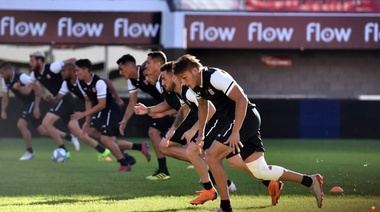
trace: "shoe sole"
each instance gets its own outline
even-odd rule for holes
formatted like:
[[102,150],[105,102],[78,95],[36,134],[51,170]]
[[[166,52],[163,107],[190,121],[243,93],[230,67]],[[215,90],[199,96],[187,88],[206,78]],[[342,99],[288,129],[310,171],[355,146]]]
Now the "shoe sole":
[[[210,200],[207,200],[202,203],[201,202],[199,203],[190,202],[191,205],[203,205],[205,202],[210,201]],[[213,199],[211,199],[211,201],[215,201],[213,200],[217,199],[217,195],[218,197],[217,192],[215,192],[214,195]]]
[[323,177],[319,174],[317,174],[316,177],[316,179],[319,185],[321,193],[321,200],[319,205],[318,203],[318,199],[316,196],[317,204],[318,208],[321,208],[323,204],[324,197],[323,186]]
[[279,183],[275,181],[271,181],[268,187],[269,193],[270,197],[271,195],[272,205],[275,206],[277,204],[280,197],[280,192]]
[[144,149],[148,150],[146,152],[142,151],[141,152],[146,158],[149,163],[151,159],[151,156],[149,150],[149,144],[146,142],[144,142],[144,146],[147,147]]

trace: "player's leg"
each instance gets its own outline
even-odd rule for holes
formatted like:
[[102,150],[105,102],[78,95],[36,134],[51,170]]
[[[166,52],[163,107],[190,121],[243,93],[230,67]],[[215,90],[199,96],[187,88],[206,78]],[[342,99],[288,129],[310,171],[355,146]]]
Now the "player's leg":
[[149,146],[147,142],[146,141],[139,143],[135,143],[124,140],[117,139],[117,144],[121,150],[136,150],[141,152],[145,157],[148,162],[151,160],[151,155],[149,151]]
[[186,150],[185,147],[178,143],[177,142],[169,141],[165,138],[162,138],[162,139],[159,146],[160,150],[164,155],[180,160],[187,162],[189,162],[189,159],[186,154]]
[[26,147],[26,151],[22,157],[21,156],[20,160],[29,160],[33,158],[35,154],[32,147],[32,138],[30,130],[28,128],[28,121],[23,118],[19,118],[17,122],[17,126],[19,130],[22,135],[25,142]]

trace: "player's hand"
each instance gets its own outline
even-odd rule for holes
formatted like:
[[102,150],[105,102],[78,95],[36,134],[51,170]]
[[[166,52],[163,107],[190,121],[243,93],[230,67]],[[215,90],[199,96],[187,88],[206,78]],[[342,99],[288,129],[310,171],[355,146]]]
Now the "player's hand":
[[123,120],[119,122],[119,131],[120,135],[124,136],[124,130],[126,126],[127,122],[127,121],[123,119]]
[[186,139],[188,145],[191,141],[191,139],[195,136],[196,130],[194,133],[194,131],[190,129],[188,130],[182,135],[181,139]]
[[148,114],[148,109],[145,105],[141,103],[137,103],[134,107],[134,110],[135,114],[139,115],[143,115]]
[[71,115],[71,120],[79,120],[85,117],[84,113],[82,112],[73,112],[75,113]]
[[202,136],[198,135],[198,136],[195,141],[196,141],[197,146],[198,145],[200,152],[201,153],[202,153],[202,149],[204,144],[204,136]]
[[19,90],[21,88],[21,84],[19,82],[16,82],[15,84],[14,82],[13,89]]
[[117,104],[122,108],[124,108],[125,104],[123,100],[119,98],[119,99],[116,100]]
[[44,96],[44,100],[47,102],[52,102],[53,98],[50,94],[48,94]]
[[34,107],[33,114],[36,119],[39,119],[40,117],[41,116],[39,107]]
[[175,133],[175,130],[171,128],[170,130],[169,128],[169,130],[166,134],[164,138],[165,138],[167,142],[166,147],[169,147],[169,142]]
[[1,118],[4,120],[8,119],[7,118],[7,113],[6,112],[2,112],[1,114]]
[[232,133],[228,139],[224,143],[224,144],[228,144],[231,152],[236,153],[240,153],[240,148],[242,148],[244,147],[240,140],[240,136],[239,133]]

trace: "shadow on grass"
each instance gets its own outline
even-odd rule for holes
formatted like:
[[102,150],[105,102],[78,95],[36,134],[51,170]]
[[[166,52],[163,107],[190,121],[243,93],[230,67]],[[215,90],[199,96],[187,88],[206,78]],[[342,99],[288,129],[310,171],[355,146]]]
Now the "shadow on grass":
[[[186,208],[180,208],[182,209],[177,208],[161,210],[155,210],[155,212],[175,212],[180,210],[181,211],[199,211],[199,208],[190,206]],[[252,211],[256,209],[263,209],[268,208],[273,206],[270,205],[265,205],[267,206],[248,207],[235,207],[234,209],[244,210],[248,211]],[[210,212],[216,211],[219,209],[214,209],[216,210],[210,210]],[[147,212],[152,210],[146,210]],[[134,212],[138,212],[136,211],[131,211]],[[137,211],[141,211],[143,210],[139,210]]]
[[53,200],[39,201],[30,203],[27,205],[55,205],[67,203],[71,203],[84,202],[92,202],[92,200],[88,200],[88,201],[81,199],[82,200],[74,199],[64,199],[60,200]]

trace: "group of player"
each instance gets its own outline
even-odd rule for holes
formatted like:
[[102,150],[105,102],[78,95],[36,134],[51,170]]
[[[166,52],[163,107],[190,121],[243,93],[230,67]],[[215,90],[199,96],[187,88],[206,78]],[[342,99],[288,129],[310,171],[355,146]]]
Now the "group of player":
[[[203,66],[196,57],[188,54],[181,56],[175,61],[167,61],[166,55],[161,51],[148,52],[146,61],[141,65],[137,65],[135,58],[129,54],[124,55],[117,60],[119,72],[128,82],[129,102],[123,115],[122,108],[123,104],[111,82],[93,73],[91,61],[87,59],[72,59],[45,65],[43,52],[36,52],[30,55],[30,64],[32,71],[30,76],[15,72],[9,63],[5,63],[0,66],[0,73],[3,79],[2,119],[6,118],[6,108],[8,101],[8,90],[12,90],[24,103],[23,116],[18,120],[18,125],[27,145],[27,153],[33,154],[30,135],[26,127],[29,120],[42,135],[50,135],[56,142],[58,146],[65,149],[62,137],[72,140],[75,147],[79,151],[79,143],[73,138],[77,137],[82,141],[99,151],[99,160],[104,160],[111,152],[120,164],[119,171],[130,171],[134,162],[130,155],[124,155],[122,150],[129,149],[140,150],[150,161],[150,155],[147,143],[132,143],[116,139],[120,135],[124,135],[124,130],[133,114],[148,115],[153,118],[148,132],[157,157],[158,169],[146,179],[150,180],[168,180],[170,176],[166,161],[166,156],[191,163],[202,181],[203,189],[197,197],[189,202],[195,206],[220,197],[220,211],[232,211],[229,193],[237,190],[235,186],[227,177],[223,163],[225,157],[231,166],[259,179],[268,188],[273,205],[277,205],[284,181],[296,182],[310,188],[317,201],[317,206],[321,209],[323,198],[323,177],[319,174],[305,175],[274,165],[267,165],[264,156],[264,149],[260,134],[261,119],[255,105],[249,101],[242,88],[227,72],[218,68]],[[41,100],[41,88],[35,83],[37,79],[52,95],[44,95],[44,99],[55,104],[41,121],[38,104]],[[156,100],[157,104],[148,106],[138,102],[138,89],[150,95]],[[52,125],[60,118],[65,121],[74,137],[60,131]],[[71,92],[83,101],[85,106],[81,111],[76,108]],[[81,128],[78,121],[84,118],[84,122]]]

